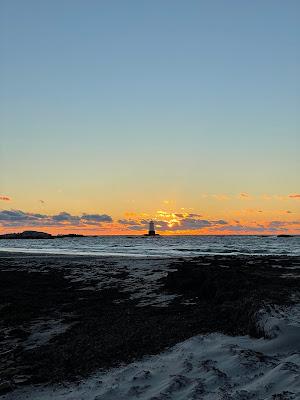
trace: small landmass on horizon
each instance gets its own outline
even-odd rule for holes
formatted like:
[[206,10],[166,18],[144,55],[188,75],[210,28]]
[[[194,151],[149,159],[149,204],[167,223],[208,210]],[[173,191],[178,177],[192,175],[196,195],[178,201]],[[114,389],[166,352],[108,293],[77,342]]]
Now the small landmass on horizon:
[[74,237],[85,237],[85,235],[79,234],[65,234],[53,235],[48,233],[36,231],[22,231],[24,232],[14,233],[4,234],[0,235],[0,239],[53,239],[57,238]]

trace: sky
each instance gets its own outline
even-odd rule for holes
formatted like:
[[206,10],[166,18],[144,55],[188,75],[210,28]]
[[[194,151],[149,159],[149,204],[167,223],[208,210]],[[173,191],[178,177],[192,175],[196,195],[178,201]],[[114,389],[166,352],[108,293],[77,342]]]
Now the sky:
[[112,0],[108,1],[80,0],[1,0],[0,5],[0,233],[33,229],[53,233],[118,234],[143,233],[150,218],[155,220],[157,230],[164,234],[221,234],[300,233],[300,132],[300,47],[300,1],[258,0],[249,1],[231,0],[188,1],[168,0]]

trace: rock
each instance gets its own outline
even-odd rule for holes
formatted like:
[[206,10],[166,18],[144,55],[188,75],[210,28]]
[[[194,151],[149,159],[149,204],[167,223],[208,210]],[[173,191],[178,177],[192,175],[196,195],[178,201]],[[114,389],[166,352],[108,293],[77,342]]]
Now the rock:
[[279,238],[282,238],[280,237],[285,238],[293,237],[293,235],[284,234],[280,234],[276,236]]
[[54,237],[50,234],[42,232],[34,231],[26,231],[19,233],[15,233],[0,235],[0,239],[49,239]]

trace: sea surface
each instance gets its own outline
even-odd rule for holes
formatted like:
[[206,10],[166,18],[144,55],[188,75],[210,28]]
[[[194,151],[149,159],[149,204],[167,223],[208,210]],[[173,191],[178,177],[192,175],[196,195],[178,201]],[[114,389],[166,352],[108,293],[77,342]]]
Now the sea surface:
[[237,255],[241,254],[250,255],[289,255],[300,256],[300,236],[288,237],[264,236],[160,236],[154,237],[132,236],[99,236],[97,237],[65,238],[31,240],[27,239],[18,239],[0,240],[0,250],[5,251],[36,253],[83,255],[119,256],[142,257],[192,257],[200,255]]

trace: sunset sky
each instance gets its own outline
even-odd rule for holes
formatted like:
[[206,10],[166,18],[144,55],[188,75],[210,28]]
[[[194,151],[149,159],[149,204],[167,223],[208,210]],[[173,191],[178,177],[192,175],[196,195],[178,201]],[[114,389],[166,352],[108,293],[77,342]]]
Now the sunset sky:
[[54,233],[117,234],[143,234],[150,218],[155,220],[157,230],[163,234],[255,234],[300,233],[300,76],[300,1],[256,0],[251,1],[229,0],[195,1],[159,0],[96,1],[92,0],[2,0],[0,6],[0,233],[31,229]]

